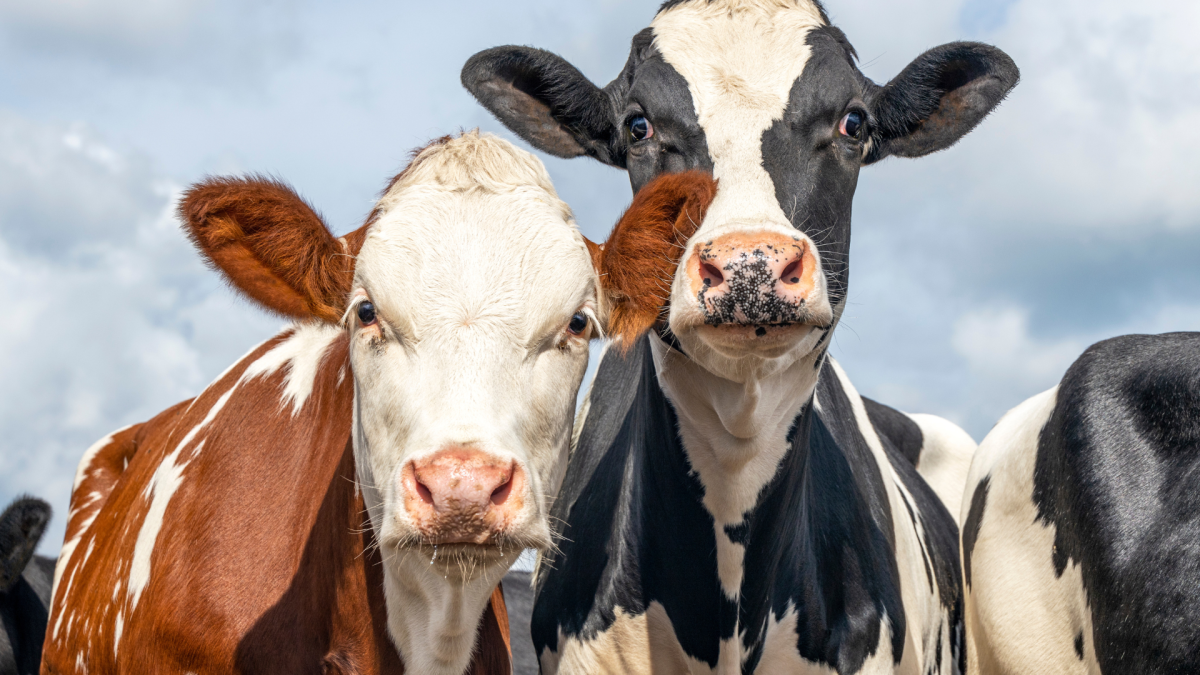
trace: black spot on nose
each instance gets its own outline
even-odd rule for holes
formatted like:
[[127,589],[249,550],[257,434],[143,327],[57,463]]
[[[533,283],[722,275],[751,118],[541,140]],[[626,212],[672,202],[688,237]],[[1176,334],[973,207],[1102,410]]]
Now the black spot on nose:
[[766,331],[765,327],[759,326],[760,327],[756,328],[755,332],[757,336],[761,337],[765,335],[767,331]]

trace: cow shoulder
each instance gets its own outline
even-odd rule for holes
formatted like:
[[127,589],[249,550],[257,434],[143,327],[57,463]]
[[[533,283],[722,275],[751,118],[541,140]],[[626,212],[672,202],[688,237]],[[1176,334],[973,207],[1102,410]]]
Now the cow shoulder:
[[1078,565],[1094,623],[1095,656],[1104,671],[1131,672],[1149,669],[1185,672],[1200,667],[1200,602],[1200,550],[1196,546],[1200,531],[1200,332],[1158,335],[1126,335],[1091,346],[1068,370],[1058,390],[1057,405],[1039,435],[1032,496],[1040,523],[1054,528],[1053,565],[1056,576]]

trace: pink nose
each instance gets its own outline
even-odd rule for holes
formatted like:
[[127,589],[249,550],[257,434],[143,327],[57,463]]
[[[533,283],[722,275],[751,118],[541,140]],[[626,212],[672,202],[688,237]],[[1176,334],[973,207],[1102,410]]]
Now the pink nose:
[[430,456],[409,462],[403,469],[401,477],[405,509],[423,536],[432,544],[459,543],[483,544],[510,528],[523,506],[524,472],[514,459],[502,459],[478,449],[454,446],[440,451]]
[[773,232],[733,232],[700,244],[689,259],[687,270],[691,287],[708,324],[787,324],[803,321],[807,314],[804,304],[815,286],[816,260],[806,240],[797,235],[791,236]]

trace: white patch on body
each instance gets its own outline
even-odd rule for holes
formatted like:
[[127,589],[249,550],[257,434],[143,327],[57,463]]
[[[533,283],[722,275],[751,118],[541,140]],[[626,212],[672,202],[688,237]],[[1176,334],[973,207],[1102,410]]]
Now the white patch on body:
[[[990,476],[989,490],[971,560],[973,582],[965,590],[969,672],[996,673],[1051,672],[1073,674],[1099,674],[1092,637],[1092,619],[1078,564],[1070,560],[1060,577],[1056,577],[1053,557],[1056,528],[1037,521],[1037,509],[1032,498],[1039,434],[1057,404],[1057,387],[1030,398],[1006,414],[980,444],[970,471],[961,514],[965,522],[977,484]],[[1081,632],[1084,637],[1084,660],[1077,657],[1073,641]]]
[[339,327],[315,321],[295,324],[294,333],[259,358],[245,370],[239,381],[248,381],[256,377],[266,377],[276,372],[281,368],[287,367],[280,405],[291,403],[293,416],[297,415],[312,393],[320,364],[326,352],[338,337],[345,332]]
[[921,429],[923,442],[916,470],[930,486],[956,521],[959,517],[968,475],[977,444],[965,431],[955,424],[938,416],[926,414],[907,414]]
[[171,499],[183,482],[183,473],[189,462],[176,463],[185,444],[181,443],[175,450],[163,459],[145,488],[144,496],[151,500],[136,540],[131,561],[128,583],[128,592],[130,599],[130,611],[133,611],[150,579],[151,569],[151,558],[158,535],[162,528],[166,511]]
[[567,675],[583,674],[594,675],[713,675],[722,671],[686,655],[675,634],[674,628],[663,606],[658,601],[652,601],[644,613],[633,615],[619,607],[615,608],[615,619],[609,627],[588,640],[565,636],[560,629],[558,643],[560,651],[544,650],[539,656],[542,674],[549,675],[560,673]]

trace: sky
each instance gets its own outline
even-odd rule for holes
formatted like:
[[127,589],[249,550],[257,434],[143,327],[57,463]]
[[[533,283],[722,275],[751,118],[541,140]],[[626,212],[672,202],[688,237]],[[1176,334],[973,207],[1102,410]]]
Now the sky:
[[[443,2],[172,0],[0,0],[0,454],[0,503],[26,492],[49,499],[57,514],[40,550],[58,552],[76,463],[87,447],[117,427],[144,420],[190,396],[283,323],[234,296],[200,261],[180,232],[172,211],[179,192],[206,175],[257,172],[280,176],[320,209],[336,234],[358,227],[387,179],[405,164],[409,150],[445,133],[477,127],[513,138],[459,86],[458,71],[471,53],[500,44],[529,44],[560,53],[601,86],[619,73],[633,35],[650,23],[658,0],[531,0]],[[980,440],[1007,409],[1054,384],[1086,346],[1114,335],[1200,329],[1200,40],[1200,4],[1190,0],[911,0],[826,0],[829,15],[857,48],[865,74],[883,84],[925,49],[962,38],[989,42],[1007,51],[1022,69],[1022,81],[1003,105],[957,147],[919,160],[892,158],[862,171],[854,207],[849,303],[832,348],[861,392],[907,411],[943,414]],[[542,159],[587,236],[602,240],[632,197],[625,174],[587,159]]]

